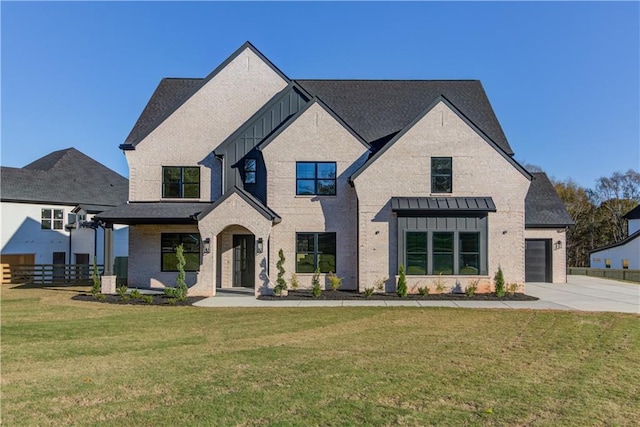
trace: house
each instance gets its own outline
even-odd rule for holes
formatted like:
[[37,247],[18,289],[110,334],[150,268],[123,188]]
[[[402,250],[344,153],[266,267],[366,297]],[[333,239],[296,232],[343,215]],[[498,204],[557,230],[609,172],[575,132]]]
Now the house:
[[395,288],[400,265],[406,268],[410,292],[439,279],[461,289],[476,280],[487,286],[500,266],[508,283],[524,284],[526,276],[545,281],[565,282],[565,231],[571,221],[545,176],[529,174],[517,161],[479,81],[291,80],[252,45],[247,42],[205,78],[163,78],[122,145],[130,170],[129,203],[98,215],[103,222],[130,225],[129,285],[149,287],[175,286],[177,245],[183,244],[190,295],[215,295],[216,288],[251,287],[258,294],[272,292],[277,272],[278,253],[282,249],[287,281],[294,272],[302,287],[310,287],[313,274],[318,269],[322,281],[330,271],[343,278],[342,288],[361,291],[381,282],[388,291]]
[[597,268],[632,269],[640,269],[640,204],[626,214],[623,218],[627,220],[628,234],[627,238],[619,242],[599,248],[590,251],[590,268]]
[[[99,264],[104,263],[104,230],[93,219],[96,214],[127,202],[128,194],[128,180],[74,148],[70,148],[53,152],[21,168],[0,167],[1,188],[0,195],[2,221],[1,250],[2,264],[91,264],[95,255]],[[128,246],[128,231],[126,226],[116,226],[114,245],[114,256],[127,256]]]

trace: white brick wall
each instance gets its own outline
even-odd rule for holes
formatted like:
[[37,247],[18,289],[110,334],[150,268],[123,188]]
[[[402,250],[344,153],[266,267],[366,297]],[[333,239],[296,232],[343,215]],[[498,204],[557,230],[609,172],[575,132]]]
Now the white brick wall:
[[[449,196],[492,196],[498,212],[488,214],[488,279],[492,277],[501,265],[507,282],[524,283],[524,200],[530,181],[484,140],[454,112],[441,102],[428,113],[355,179],[355,187],[358,194],[360,206],[359,222],[360,232],[360,289],[373,286],[375,279],[388,276],[387,290],[394,289],[397,270],[397,223],[388,203],[393,196],[435,196],[430,193],[431,157],[453,157],[453,193]],[[413,281],[430,279],[424,276],[410,278]]]
[[[566,251],[566,230],[561,228],[562,229],[525,229],[524,233],[525,239],[550,239],[552,242],[551,248],[552,252],[552,279],[553,283],[566,283],[567,278]],[[554,243],[560,242],[560,248],[557,248]]]

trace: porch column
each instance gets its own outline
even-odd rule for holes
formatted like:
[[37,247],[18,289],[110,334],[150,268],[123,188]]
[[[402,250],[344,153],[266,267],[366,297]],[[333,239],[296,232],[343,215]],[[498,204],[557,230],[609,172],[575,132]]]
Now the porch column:
[[116,277],[113,271],[114,258],[113,229],[113,224],[105,224],[104,229],[104,270],[101,282],[101,292],[104,294],[115,294],[116,290]]

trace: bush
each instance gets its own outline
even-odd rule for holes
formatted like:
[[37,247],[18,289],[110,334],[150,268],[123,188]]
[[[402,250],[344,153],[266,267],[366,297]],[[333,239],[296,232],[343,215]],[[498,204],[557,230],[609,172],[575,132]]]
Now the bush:
[[429,294],[429,290],[428,286],[424,286],[426,287],[419,287],[418,289],[418,293],[422,296],[427,296]]
[[116,291],[117,295],[121,297],[122,297],[127,294],[128,288],[126,285],[119,285],[121,286],[117,286]]
[[149,304],[153,303],[153,296],[149,295],[144,295],[142,298],[143,302]]
[[334,292],[338,290],[342,283],[342,278],[341,278],[337,276],[331,271],[330,271],[328,276],[331,288]]
[[291,283],[291,287],[293,290],[297,290],[299,287],[299,282],[296,274],[292,272],[290,281]]
[[444,293],[445,290],[447,286],[446,280],[442,279],[442,273],[440,273],[437,279],[433,280],[434,286],[437,293]]
[[130,293],[130,297],[134,299],[141,299],[142,297],[142,293],[137,289],[133,289]]
[[101,293],[98,293],[93,295],[96,300],[101,301],[105,300],[107,296]]
[[101,281],[97,265],[97,257],[94,256],[93,259],[92,285],[91,293],[95,296],[97,294],[101,293]]
[[365,288],[364,293],[364,294],[366,298],[370,298],[373,294],[374,292],[374,288]]
[[516,283],[512,283],[507,286],[508,292],[512,295],[513,295],[517,292],[518,288],[519,285]]
[[465,293],[467,297],[471,297],[474,296],[477,291],[478,287],[479,280],[474,280],[470,282],[470,283],[465,289]]
[[184,266],[186,265],[186,260],[184,256],[184,248],[182,243],[176,247],[176,253],[178,274],[176,280],[176,286],[174,296],[178,301],[185,301],[187,297],[188,287],[185,280],[186,274],[184,270]]
[[321,296],[322,291],[319,278],[320,274],[319,267],[314,273],[312,279],[312,294],[314,298],[317,298]]
[[276,265],[278,272],[277,276],[276,285],[274,288],[275,295],[281,295],[282,291],[287,289],[287,284],[284,278],[285,272],[283,265],[285,261],[284,253],[281,248],[278,253],[279,259]]
[[505,285],[504,276],[500,266],[494,277],[495,291],[495,295],[500,298],[505,296]]
[[375,280],[374,285],[375,289],[381,292],[385,290],[385,283],[388,279],[387,277],[383,277]]
[[403,298],[407,296],[407,286],[405,273],[404,269],[404,265],[401,264],[399,268],[399,277],[396,292],[398,296]]

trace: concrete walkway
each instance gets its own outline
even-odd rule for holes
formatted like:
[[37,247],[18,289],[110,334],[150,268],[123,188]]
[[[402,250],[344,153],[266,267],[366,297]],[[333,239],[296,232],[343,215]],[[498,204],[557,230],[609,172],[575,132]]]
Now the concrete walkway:
[[605,279],[583,276],[568,276],[568,284],[526,283],[526,294],[541,298],[537,301],[447,301],[391,300],[387,301],[373,300],[316,300],[296,301],[292,300],[274,301],[258,300],[250,293],[239,291],[218,291],[217,295],[197,302],[193,306],[206,307],[313,307],[394,306],[429,307],[475,308],[538,309],[623,312],[640,314],[640,285],[631,284]]

